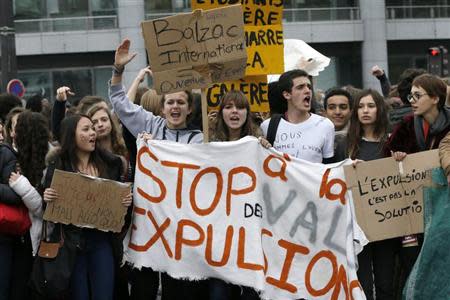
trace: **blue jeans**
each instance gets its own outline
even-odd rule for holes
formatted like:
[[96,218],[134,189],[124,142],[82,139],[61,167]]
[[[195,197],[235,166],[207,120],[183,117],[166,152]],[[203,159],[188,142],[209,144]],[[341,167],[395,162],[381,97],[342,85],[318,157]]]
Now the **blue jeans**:
[[86,242],[85,246],[85,250],[78,254],[71,280],[71,291],[73,300],[112,300],[114,289],[114,265],[113,254],[109,234],[95,230],[85,230],[84,234]]

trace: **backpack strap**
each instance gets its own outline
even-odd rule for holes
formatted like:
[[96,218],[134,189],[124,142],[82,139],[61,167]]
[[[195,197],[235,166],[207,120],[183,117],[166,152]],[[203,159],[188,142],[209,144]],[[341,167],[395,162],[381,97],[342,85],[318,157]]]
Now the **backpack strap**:
[[187,143],[190,144],[191,141],[194,136],[200,133],[200,131],[195,130],[197,131],[192,131],[189,136],[188,139]]
[[273,142],[274,143],[277,131],[280,121],[282,118],[283,117],[282,114],[273,114],[270,119],[267,134],[267,139],[269,143],[273,146]]

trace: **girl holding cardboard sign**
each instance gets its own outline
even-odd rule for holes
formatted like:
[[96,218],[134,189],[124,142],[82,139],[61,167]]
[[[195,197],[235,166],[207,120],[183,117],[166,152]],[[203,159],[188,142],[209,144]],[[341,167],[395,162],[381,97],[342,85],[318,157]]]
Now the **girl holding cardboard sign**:
[[[363,91],[356,100],[352,112],[349,129],[346,139],[341,140],[337,145],[336,156],[342,159],[348,158],[367,161],[384,158],[384,145],[388,135],[388,122],[387,109],[383,98],[378,92],[369,89]],[[359,267],[357,272],[358,277],[367,299],[374,299],[374,293],[373,288],[375,285],[376,295],[376,299],[394,299],[394,264],[396,243],[396,239],[389,239],[387,240],[372,242],[366,245],[363,250],[358,256]]]
[[[119,238],[114,234],[94,229],[79,228],[72,225],[60,225],[64,233],[66,243],[70,240],[78,246],[70,280],[71,299],[90,299],[90,295],[95,299],[113,299],[115,266],[114,257],[114,249]],[[119,181],[122,173],[122,164],[120,158],[97,147],[96,142],[97,135],[92,122],[87,116],[79,115],[73,115],[63,120],[61,124],[61,148],[57,157],[50,165],[47,171],[44,195],[43,199],[47,202],[52,201],[58,201],[58,191],[49,187],[55,168],[71,172],[80,172],[91,176],[104,178]],[[122,199],[122,205],[129,207],[133,201],[131,193]],[[57,235],[60,230],[55,230]]]

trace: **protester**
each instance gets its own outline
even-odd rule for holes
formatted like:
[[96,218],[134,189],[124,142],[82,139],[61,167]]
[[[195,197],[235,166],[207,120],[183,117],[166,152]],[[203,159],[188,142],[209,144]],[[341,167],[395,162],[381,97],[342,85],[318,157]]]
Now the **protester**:
[[[96,146],[96,133],[92,122],[87,116],[79,115],[74,115],[64,119],[61,125],[61,147],[57,156],[49,167],[48,171],[50,175],[46,176],[45,189],[43,198],[46,202],[58,201],[59,195],[57,190],[49,188],[54,170],[58,169],[69,172],[77,172],[91,176],[119,181],[123,171],[120,158]],[[90,295],[94,299],[113,299],[115,267],[115,261],[122,258],[113,256],[116,235],[95,229],[81,228],[70,225],[61,225],[64,235],[73,240],[78,240],[82,251],[76,253],[75,265],[72,271],[70,287],[71,285],[71,299],[89,299]],[[131,206],[131,193],[122,200],[123,206]]]
[[439,146],[439,154],[442,168],[443,168],[447,177],[447,180],[450,187],[450,135],[448,132],[447,135],[442,140]]
[[[384,157],[384,145],[388,136],[388,118],[386,105],[382,95],[374,90],[363,90],[356,102],[351,116],[350,125],[346,138],[339,143],[336,150],[337,160],[342,160],[348,158],[366,161],[380,159]],[[394,277],[395,255],[397,243],[397,239],[388,239],[367,244],[358,256],[358,277],[367,299],[394,299]],[[374,298],[374,287],[376,296]]]
[[[438,148],[440,142],[450,130],[450,109],[444,106],[446,97],[446,86],[440,78],[426,73],[415,78],[412,84],[411,91],[407,98],[411,103],[413,114],[408,116],[395,128],[386,145],[386,154],[392,154],[396,160],[401,161],[409,154]],[[405,277],[409,275],[419,253],[422,240],[422,235],[407,236],[402,238],[402,246],[400,254]],[[403,277],[399,287],[403,288],[405,279]]]
[[[168,140],[185,144],[200,143],[203,141],[203,134],[198,130],[193,130],[187,129],[187,119],[192,110],[192,96],[190,92],[184,91],[164,95],[162,105],[162,112],[165,118],[156,116],[151,112],[146,111],[141,107],[132,103],[128,98],[122,84],[122,74],[125,67],[136,55],[129,52],[130,45],[130,41],[125,39],[118,47],[115,53],[115,58],[113,72],[109,90],[110,100],[116,113],[121,121],[135,137],[142,132],[147,132],[151,134],[153,139],[160,140]],[[206,294],[206,281],[199,281],[195,282],[184,280],[177,280],[164,273],[161,276],[161,280],[163,299],[178,299],[182,294],[184,299],[202,299]],[[134,270],[134,274],[132,280],[131,295],[132,299],[156,299],[156,295],[159,285],[159,274],[148,268],[143,268],[140,270]]]
[[391,85],[390,81],[385,72],[382,68],[377,65],[374,65],[371,70],[372,75],[376,77],[379,81],[383,96],[386,98],[388,98],[391,90]]
[[[0,277],[0,299],[4,300],[15,299],[26,299],[23,294],[26,290],[26,278],[22,278],[23,274],[21,264],[26,258],[27,253],[31,258],[31,246],[28,232],[22,236],[18,235],[13,235],[4,231],[0,225],[0,264],[1,268]],[[7,144],[0,144],[0,173],[1,177],[0,184],[0,203],[8,205],[17,206],[23,203],[21,199],[8,184],[11,173],[16,171],[16,157],[12,149]]]
[[311,80],[306,72],[302,70],[293,70],[283,73],[280,77],[278,83],[282,96],[287,103],[287,112],[283,115],[276,118],[273,114],[271,119],[266,120],[261,124],[261,128],[268,141],[278,150],[286,153],[295,157],[314,162],[326,162],[333,157],[334,137],[334,124],[328,119],[315,114],[311,113],[312,101],[313,97]]
[[15,128],[19,114],[25,111],[25,109],[21,107],[14,107],[9,113],[6,117],[6,122],[4,128],[4,142],[11,146],[14,149],[16,149],[15,140],[16,135],[15,132]]
[[6,117],[11,110],[16,107],[22,107],[22,103],[20,99],[14,95],[10,94],[2,93],[4,94],[0,94],[0,121],[4,122],[5,124],[6,120]]
[[351,116],[353,105],[353,100],[350,94],[346,91],[342,89],[338,88],[333,88],[335,89],[328,90],[325,95],[324,102],[326,117],[330,119],[334,126],[336,135],[346,135],[348,130],[349,125],[349,121]]

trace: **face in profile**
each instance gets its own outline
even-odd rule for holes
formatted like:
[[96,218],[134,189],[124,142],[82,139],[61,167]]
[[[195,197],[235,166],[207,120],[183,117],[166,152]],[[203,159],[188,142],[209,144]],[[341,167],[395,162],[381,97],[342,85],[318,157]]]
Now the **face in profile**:
[[426,90],[421,87],[417,86],[412,86],[411,91],[411,101],[410,99],[412,109],[415,116],[422,116],[434,110],[438,110],[439,97],[431,97],[426,91]]
[[83,152],[91,152],[95,150],[96,136],[97,136],[92,122],[91,120],[83,116],[78,122],[76,127],[75,136],[76,144],[78,151]]

